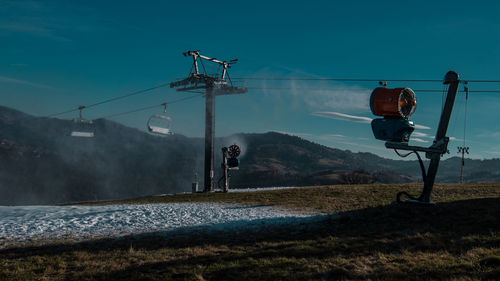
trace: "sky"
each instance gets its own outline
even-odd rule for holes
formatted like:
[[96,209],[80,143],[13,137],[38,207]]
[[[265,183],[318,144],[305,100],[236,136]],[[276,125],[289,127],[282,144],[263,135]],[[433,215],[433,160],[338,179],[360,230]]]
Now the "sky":
[[[0,1],[0,105],[11,107],[36,116],[44,116],[123,95],[186,77],[190,71],[192,61],[181,54],[187,50],[200,50],[202,54],[224,60],[238,58],[239,62],[230,69],[230,77],[302,78],[421,79],[442,79],[448,70],[455,70],[463,80],[500,80],[500,20],[498,14],[500,2],[494,1],[208,1],[97,1]],[[369,108],[369,95],[378,82],[336,82],[305,80],[279,81],[235,80],[250,88],[248,94],[216,97],[216,136],[225,136],[237,133],[259,133],[274,131],[296,135],[327,146],[354,151],[371,152],[384,157],[396,158],[394,152],[386,149],[383,142],[373,138],[369,120],[374,117]],[[500,104],[500,93],[471,93],[466,105],[465,95],[459,92],[448,131],[451,140],[447,157],[457,156],[457,146],[469,146],[471,159],[500,158],[500,125],[497,111]],[[84,110],[84,118],[95,119],[158,104],[158,108],[109,118],[125,125],[145,130],[147,119],[153,114],[162,112],[161,103],[193,95],[167,87]],[[411,138],[412,145],[430,146],[436,131],[443,102],[443,85],[439,82],[389,82],[388,87],[410,87],[416,91],[418,102],[417,110],[410,119],[418,125]],[[170,105],[166,113],[172,118],[172,131],[191,137],[204,136],[204,98],[198,97]],[[500,90],[500,83],[471,83],[470,90]],[[63,119],[75,119],[77,112],[56,116]],[[419,93],[418,89],[439,91]]]

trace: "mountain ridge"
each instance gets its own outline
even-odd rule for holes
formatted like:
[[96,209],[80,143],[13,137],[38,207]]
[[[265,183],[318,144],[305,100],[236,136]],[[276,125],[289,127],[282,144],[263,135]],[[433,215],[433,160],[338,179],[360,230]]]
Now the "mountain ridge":
[[[204,142],[202,138],[190,138],[178,134],[167,137],[156,136],[106,119],[95,119],[96,136],[90,139],[73,138],[69,136],[73,121],[32,116],[17,110],[0,106],[0,204],[42,204],[142,196],[165,193],[189,192],[196,173],[201,180],[203,171]],[[240,170],[231,173],[231,188],[297,185],[356,184],[363,183],[394,183],[415,182],[420,180],[420,169],[417,162],[387,159],[368,152],[355,153],[325,146],[294,136],[273,132],[260,134],[242,133],[215,139],[215,182],[220,177],[221,147],[237,142],[243,147]],[[465,178],[469,181],[500,181],[500,159],[485,160],[467,160]],[[461,159],[453,157],[442,161],[436,181],[447,182],[458,182],[458,172]]]

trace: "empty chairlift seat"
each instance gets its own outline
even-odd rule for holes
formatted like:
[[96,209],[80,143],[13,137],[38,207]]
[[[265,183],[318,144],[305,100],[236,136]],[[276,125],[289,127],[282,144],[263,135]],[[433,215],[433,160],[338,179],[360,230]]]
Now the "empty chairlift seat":
[[92,120],[78,120],[74,120],[75,125],[70,134],[73,137],[85,137],[90,138],[94,137],[95,133],[94,126]]
[[94,122],[91,120],[87,120],[82,117],[82,110],[86,107],[82,106],[79,106],[80,113],[79,118],[77,118],[73,119],[73,122],[71,130],[70,136],[75,137],[91,138],[94,137],[95,133],[95,129]]
[[173,135],[173,133],[170,128],[171,124],[171,118],[165,115],[167,104],[165,103],[161,105],[165,106],[164,107],[164,111],[163,114],[155,114],[150,117],[147,124],[148,131],[151,133],[162,135]]
[[158,114],[152,115],[149,119],[147,127],[149,131],[149,132],[157,134],[166,135],[172,135],[173,133],[170,128],[171,119],[170,117]]

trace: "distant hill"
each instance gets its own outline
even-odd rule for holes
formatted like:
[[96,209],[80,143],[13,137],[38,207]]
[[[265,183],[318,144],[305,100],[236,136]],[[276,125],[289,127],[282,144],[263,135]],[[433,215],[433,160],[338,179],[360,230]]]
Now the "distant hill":
[[180,135],[176,135],[167,138],[155,136],[103,119],[96,120],[96,138],[77,138],[69,136],[73,121],[50,118],[35,118],[7,108],[1,107],[0,115],[0,204],[51,203],[94,199],[115,198],[172,192],[180,192],[185,190],[192,180],[195,168],[201,151],[201,141],[192,140]]
[[[165,137],[155,136],[139,130],[127,127],[112,121],[101,119],[96,120],[96,137],[91,139],[70,137],[72,121],[53,118],[34,117],[10,108],[0,107],[0,205],[11,204],[40,204],[99,199],[112,199],[166,193],[189,192],[196,172],[202,186],[203,170],[203,140],[199,138],[190,138],[180,135]],[[216,180],[220,174],[220,147],[237,142],[243,146],[240,170],[232,172],[231,188],[266,186],[336,184],[349,184],[378,182],[391,183],[413,182],[420,180],[420,171],[417,162],[386,159],[370,153],[358,153],[326,147],[297,137],[278,133],[271,132],[263,134],[240,134],[216,139]],[[465,176],[468,182],[481,181],[500,181],[500,159],[486,160],[467,160]],[[441,162],[437,180],[443,182],[458,182],[460,158],[454,157]]]
[[414,181],[411,177],[403,174],[394,169],[396,161],[382,158],[370,153],[353,153],[349,151],[331,148],[308,141],[298,137],[274,132],[263,134],[240,134],[239,136],[246,141],[246,149],[248,150],[241,160],[241,168],[232,179],[232,185],[237,187],[250,186],[297,185],[340,184],[351,183],[396,182],[400,183]]

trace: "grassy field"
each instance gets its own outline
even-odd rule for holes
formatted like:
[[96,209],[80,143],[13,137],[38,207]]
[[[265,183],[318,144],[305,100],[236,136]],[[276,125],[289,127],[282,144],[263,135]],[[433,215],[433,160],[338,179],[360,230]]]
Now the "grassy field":
[[107,202],[89,202],[85,204],[192,202],[214,201],[255,205],[276,205],[313,213],[340,214],[319,216],[315,220],[307,219],[293,225],[279,227],[268,224],[258,229],[249,229],[242,233],[227,231],[195,232],[179,231],[168,236],[158,234],[129,236],[122,239],[105,239],[81,242],[56,241],[27,245],[14,245],[0,251],[0,280],[278,280],[500,280],[500,184],[469,184],[465,185],[437,185],[433,193],[434,206],[405,205],[392,203],[397,192],[405,189],[417,195],[421,188],[416,185],[381,185],[329,186],[249,193],[218,193],[153,197]]

